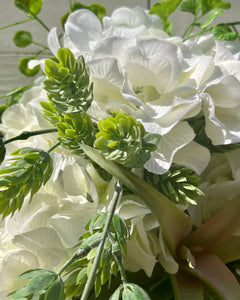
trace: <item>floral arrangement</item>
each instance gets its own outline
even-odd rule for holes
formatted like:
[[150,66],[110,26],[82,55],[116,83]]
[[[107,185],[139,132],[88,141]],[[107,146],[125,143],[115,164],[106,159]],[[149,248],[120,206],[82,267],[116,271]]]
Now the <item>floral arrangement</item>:
[[[47,43],[36,55],[19,60],[19,68],[27,76],[40,74],[34,84],[15,89],[4,96],[7,102],[1,107],[0,172],[0,211],[2,218],[0,229],[1,266],[0,271],[0,299],[62,300],[67,299],[121,299],[206,300],[215,299],[240,300],[240,183],[240,48],[238,22],[216,24],[217,17],[231,6],[226,0],[162,0],[146,10],[140,7],[132,8],[123,7],[116,9],[109,18],[101,4],[84,5],[70,0],[70,10],[62,17],[63,33],[58,36],[57,28],[49,29],[38,17],[43,0],[15,0],[15,5],[28,15],[27,21],[39,21],[48,32]],[[193,20],[181,37],[173,35],[169,15],[177,9],[192,14]],[[20,30],[13,37],[17,47],[26,47],[33,43],[31,32]],[[52,57],[44,58],[40,55],[48,49],[52,51]]]

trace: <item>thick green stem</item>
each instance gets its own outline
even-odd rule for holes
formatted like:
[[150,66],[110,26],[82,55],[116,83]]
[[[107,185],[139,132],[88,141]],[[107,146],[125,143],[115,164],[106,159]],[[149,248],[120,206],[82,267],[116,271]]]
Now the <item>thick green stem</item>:
[[58,142],[50,148],[47,152],[50,153],[51,152],[60,145],[61,145],[61,142]]
[[90,292],[94,283],[96,273],[101,257],[106,238],[107,238],[110,225],[111,225],[112,220],[117,204],[121,195],[122,189],[122,184],[118,181],[115,186],[115,194],[114,192],[113,198],[110,204],[108,216],[103,231],[102,239],[98,247],[97,251],[96,256],[93,263],[92,268],[85,286],[83,293],[81,297],[81,300],[87,300]]
[[5,145],[11,142],[18,140],[25,140],[29,138],[30,137],[37,135],[46,134],[55,132],[59,131],[55,128],[49,128],[51,129],[46,129],[34,131],[25,131],[23,132],[19,135],[4,141],[4,143]]

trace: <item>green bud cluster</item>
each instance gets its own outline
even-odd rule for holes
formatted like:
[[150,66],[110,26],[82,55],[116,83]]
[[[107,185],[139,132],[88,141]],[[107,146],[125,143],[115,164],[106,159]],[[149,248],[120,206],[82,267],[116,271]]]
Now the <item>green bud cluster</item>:
[[49,99],[53,104],[58,113],[76,111],[86,111],[90,107],[93,97],[93,84],[89,82],[89,73],[85,66],[84,60],[82,56],[79,56],[76,60],[72,53],[69,49],[65,48],[60,48],[57,54],[58,58],[58,62],[51,60],[46,60],[45,65],[45,71],[48,78],[44,82],[44,88],[48,93]]
[[93,124],[90,117],[84,112],[80,113],[81,112],[73,112],[64,114],[63,121],[56,124],[58,131],[59,136],[59,140],[63,146],[71,150],[73,154],[81,155],[84,153],[81,149],[81,144],[89,145],[92,146],[94,142],[95,138],[96,129]]
[[52,161],[50,155],[46,152],[39,149],[29,148],[22,148],[12,153],[15,157],[13,163],[9,166],[3,167],[0,171],[0,214],[2,214],[4,219],[8,215],[12,213],[12,216],[16,210],[20,210],[22,206],[25,197],[30,193],[30,199],[32,199],[33,195],[39,190],[41,186],[47,182],[51,175],[52,171]]
[[[84,249],[86,256],[76,260],[71,264],[68,267],[65,271],[69,275],[64,284],[65,288],[66,298],[75,297],[80,297],[86,284],[89,275],[95,258],[96,257],[97,247],[103,237],[103,231],[107,218],[108,212],[104,213],[98,213],[89,221],[86,227],[87,232],[80,238],[79,249]],[[118,260],[121,256],[121,252],[126,252],[126,240],[129,236],[129,230],[124,220],[116,214],[112,218],[112,223],[109,229],[108,236],[105,242],[100,261],[96,274],[94,288],[95,286],[95,294],[96,298],[100,294],[102,286],[107,282],[111,285],[111,276],[117,276],[118,272]]]
[[199,179],[192,170],[175,164],[173,164],[169,170],[165,173],[161,175],[151,173],[144,169],[144,179],[155,188],[167,197],[168,199],[177,204],[186,205],[187,203],[196,204],[196,201],[199,196],[203,195],[202,191],[198,188],[199,184]]
[[96,139],[94,143],[95,146],[107,159],[115,161],[118,163],[130,168],[135,168],[142,167],[145,163],[151,156],[151,152],[155,150],[156,146],[160,139],[160,136],[157,134],[147,134],[142,124],[133,117],[127,115],[123,113],[114,112],[112,117],[108,117],[108,118],[104,120],[100,120],[98,124],[99,131],[96,135]]

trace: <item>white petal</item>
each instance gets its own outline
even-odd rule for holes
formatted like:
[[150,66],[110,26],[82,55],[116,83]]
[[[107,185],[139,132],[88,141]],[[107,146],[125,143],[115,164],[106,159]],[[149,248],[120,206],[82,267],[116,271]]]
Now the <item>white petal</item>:
[[25,250],[11,250],[1,263],[0,276],[0,280],[1,284],[0,286],[0,290],[5,290],[9,289],[13,290],[20,287],[22,284],[22,282],[17,282],[15,279],[22,273],[31,269],[39,268],[39,263],[37,258],[32,252]]
[[205,119],[206,121],[206,128],[205,128],[207,136],[211,139],[213,144],[216,145],[226,144],[240,142],[240,106],[234,109],[230,108],[221,108],[215,107],[213,99],[207,94],[202,94],[201,96],[203,99]]
[[240,61],[233,60],[231,61],[224,61],[219,64],[218,64],[221,69],[225,75],[231,75],[235,76],[240,82],[240,71],[239,73],[240,65]]
[[174,157],[173,162],[177,163],[178,164],[194,170],[197,174],[201,174],[203,171],[207,166],[210,160],[210,153],[208,149],[200,145],[193,141],[188,144],[179,150]]
[[172,163],[174,157],[177,152],[182,148],[193,140],[194,136],[193,129],[189,126],[187,122],[183,122],[177,124],[169,133],[161,137],[160,141],[158,145],[158,149],[152,153],[150,160],[145,163],[144,167],[149,171],[158,174],[162,174],[166,172],[170,167]]
[[87,52],[91,52],[92,46],[90,45],[98,43],[103,38],[102,27],[101,23],[97,16],[88,10],[81,9],[83,10],[78,10],[70,14],[65,25],[65,31],[68,36],[71,40],[78,48],[80,51]]
[[60,46],[57,34],[57,27],[53,27],[50,31],[48,35],[47,41],[48,39],[48,45],[52,53],[57,57],[57,53],[59,48],[60,48]]
[[236,107],[240,105],[240,100],[239,96],[240,88],[240,81],[237,80],[234,76],[230,75],[225,75],[227,76],[224,76],[216,83],[211,84],[211,83],[208,84],[206,89],[205,90],[206,93],[210,94],[214,101],[215,106],[230,108],[232,108]]

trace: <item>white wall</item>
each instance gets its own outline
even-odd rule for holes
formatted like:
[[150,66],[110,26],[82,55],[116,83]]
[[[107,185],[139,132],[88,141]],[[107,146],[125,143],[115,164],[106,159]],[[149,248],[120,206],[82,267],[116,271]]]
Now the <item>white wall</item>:
[[[23,56],[29,56],[35,53],[39,48],[35,46],[31,46],[26,48],[17,48],[12,41],[14,33],[18,30],[28,30],[32,33],[34,40],[46,45],[46,32],[37,22],[33,21],[28,23],[16,26],[8,29],[0,30],[0,95],[3,95],[13,88],[22,86],[32,82],[33,78],[27,78],[20,73],[17,66],[18,60]],[[57,25],[60,29],[60,18],[69,8],[69,0],[44,0],[42,10],[39,16],[48,26],[50,28]],[[19,10],[14,5],[14,0],[0,0],[0,27],[25,19],[25,14]],[[116,7],[123,6],[130,6],[128,7],[141,6],[147,9],[147,0],[83,0],[78,2],[80,2],[84,4],[97,3],[103,4],[106,8],[109,16]],[[218,17],[222,21],[240,21],[240,0],[228,0],[232,5],[232,9],[225,12],[224,16]],[[175,22],[174,31],[176,34],[180,34],[188,21],[191,20],[191,15],[186,13],[179,12],[172,15],[171,19]],[[158,1],[151,0],[151,4]]]

